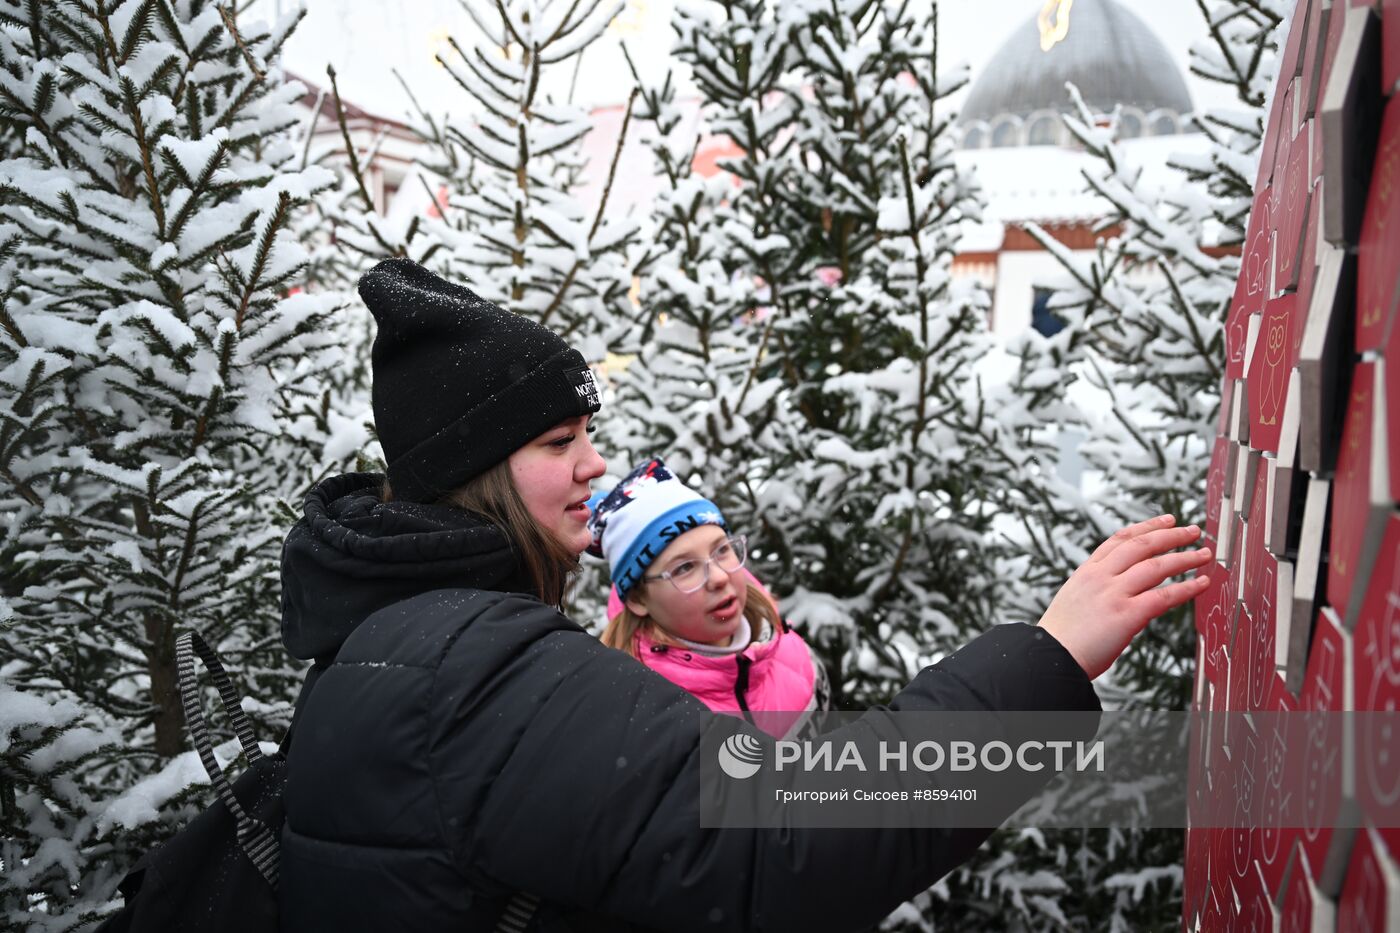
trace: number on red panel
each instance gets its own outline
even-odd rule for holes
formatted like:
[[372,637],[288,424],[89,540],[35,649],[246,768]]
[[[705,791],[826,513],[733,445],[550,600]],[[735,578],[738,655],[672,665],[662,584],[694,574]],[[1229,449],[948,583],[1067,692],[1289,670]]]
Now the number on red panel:
[[1359,831],[1348,865],[1344,885],[1337,907],[1336,926],[1337,933],[1365,933],[1400,930],[1400,880],[1400,873],[1375,830]]
[[1364,214],[1358,251],[1357,315],[1356,348],[1358,352],[1378,349],[1385,339],[1397,300],[1397,285],[1400,281],[1400,99],[1393,99],[1385,108]]
[[[1378,389],[1384,392],[1385,402],[1385,427],[1388,450],[1400,439],[1400,327],[1393,327],[1383,352],[1384,366],[1384,385]],[[1400,454],[1391,451],[1387,458],[1389,496],[1392,502],[1400,502]]]
[[1289,144],[1286,160],[1281,162],[1275,178],[1276,210],[1274,214],[1275,238],[1275,268],[1274,273],[1275,293],[1297,288],[1303,263],[1301,255],[1304,225],[1309,214],[1312,191],[1310,172],[1312,167],[1312,148],[1310,142],[1313,129],[1313,121],[1308,121]]
[[1225,491],[1226,470],[1230,440],[1223,436],[1218,436],[1215,441],[1211,462],[1207,476],[1205,510],[1206,523],[1205,528],[1206,536],[1213,542],[1218,540],[1219,524],[1221,515],[1222,501]]
[[1262,567],[1261,555],[1267,553],[1267,542],[1265,522],[1269,507],[1267,478],[1268,474],[1268,462],[1260,457],[1252,473],[1253,491],[1248,500],[1249,506],[1245,533],[1241,538],[1242,552],[1241,557],[1244,562],[1244,585],[1241,598],[1251,607],[1257,609]]
[[1205,570],[1211,578],[1206,590],[1196,598],[1195,611],[1198,628],[1204,641],[1204,652],[1205,656],[1203,676],[1214,677],[1221,651],[1228,651],[1236,602],[1229,588],[1231,579],[1227,570],[1216,561],[1212,561]]
[[[1323,884],[1333,881],[1323,871],[1337,862],[1334,847],[1343,843],[1349,833],[1336,827],[1343,802],[1344,739],[1341,717],[1333,715],[1314,715],[1306,717],[1306,739],[1303,750],[1302,796],[1303,800],[1301,850]],[[1332,607],[1324,606],[1318,613],[1299,707],[1304,713],[1329,714],[1345,712],[1350,698],[1348,679],[1350,668],[1351,640]]]
[[1353,635],[1354,667],[1353,708],[1359,711],[1375,711],[1377,715],[1360,714],[1356,718],[1355,773],[1357,777],[1357,795],[1362,811],[1375,825],[1388,826],[1400,811],[1400,716],[1400,516],[1390,516]]
[[1323,197],[1318,194],[1311,198],[1305,226],[1303,245],[1300,255],[1299,277],[1296,292],[1296,303],[1292,316],[1290,331],[1291,336],[1290,365],[1296,365],[1301,352],[1301,344],[1318,268],[1318,241],[1321,235]]
[[1327,598],[1343,619],[1347,616],[1370,507],[1370,472],[1372,441],[1372,400],[1374,364],[1362,362],[1355,367],[1351,395],[1347,408],[1333,489],[1327,589]]
[[1252,863],[1247,874],[1238,881],[1236,892],[1239,902],[1234,928],[1245,933],[1272,933],[1277,928],[1278,912],[1273,901],[1268,894],[1262,881],[1257,863]]
[[1318,930],[1332,930],[1335,911],[1333,905],[1318,889],[1313,879],[1312,869],[1301,850],[1290,875],[1281,910],[1280,933],[1313,933]]
[[[1266,724],[1261,757],[1261,817],[1258,828],[1256,849],[1265,888],[1276,899],[1280,893],[1293,848],[1300,834],[1301,797],[1294,782],[1289,779],[1302,764],[1296,758],[1298,750],[1291,747],[1287,730],[1288,718],[1283,715],[1274,715],[1260,719]],[[1298,706],[1280,674],[1275,672],[1272,678],[1268,710],[1276,714],[1293,713]]]
[[1252,208],[1245,246],[1241,259],[1241,269],[1226,325],[1226,378],[1240,379],[1246,375],[1244,367],[1247,336],[1250,316],[1255,313],[1262,313],[1269,289],[1271,253],[1270,192],[1267,188],[1257,194]]

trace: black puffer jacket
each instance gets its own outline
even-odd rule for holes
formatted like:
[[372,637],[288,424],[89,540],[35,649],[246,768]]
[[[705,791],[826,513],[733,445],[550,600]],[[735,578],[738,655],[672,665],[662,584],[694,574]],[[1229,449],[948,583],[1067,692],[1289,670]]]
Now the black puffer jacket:
[[[298,716],[290,757],[282,869],[283,923],[287,930],[492,930],[510,894],[523,890],[544,900],[531,930],[851,930],[866,927],[965,859],[988,835],[985,830],[717,830],[700,828],[698,747],[705,730],[752,730],[738,719],[715,716],[695,699],[527,594],[502,534],[454,510],[406,503],[379,504],[376,476],[348,474],[316,488],[283,551],[284,632],[288,650],[323,670]],[[1030,626],[1005,624],[918,675],[893,703],[895,709],[1099,709],[1089,680],[1057,642]]]

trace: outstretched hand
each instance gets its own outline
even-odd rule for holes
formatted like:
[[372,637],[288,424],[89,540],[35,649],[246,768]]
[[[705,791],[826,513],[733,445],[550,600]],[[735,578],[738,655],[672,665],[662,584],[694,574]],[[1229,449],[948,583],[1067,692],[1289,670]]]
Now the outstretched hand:
[[1150,620],[1192,599],[1205,590],[1209,582],[1205,574],[1163,586],[1170,577],[1204,566],[1213,556],[1207,547],[1184,552],[1174,551],[1198,540],[1202,532],[1195,526],[1174,529],[1174,516],[1165,515],[1121,529],[1105,542],[1071,576],[1057,594],[1038,623],[1068,650],[1092,681],[1105,671]]

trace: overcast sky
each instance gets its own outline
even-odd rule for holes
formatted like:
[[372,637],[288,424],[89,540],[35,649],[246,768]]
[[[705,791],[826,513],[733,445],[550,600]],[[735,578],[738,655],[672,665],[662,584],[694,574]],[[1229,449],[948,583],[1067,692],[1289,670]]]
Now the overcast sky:
[[[306,0],[307,15],[288,45],[284,61],[289,70],[323,85],[327,61],[336,66],[341,93],[347,100],[386,116],[402,117],[409,104],[392,72],[396,69],[406,79],[421,103],[435,112],[462,112],[470,101],[433,59],[437,50],[447,51],[446,36],[453,35],[463,44],[476,30],[458,0]],[[628,0],[625,10],[599,43],[585,51],[575,88],[575,102],[598,105],[621,103],[633,83],[617,46],[624,40],[647,79],[660,79],[669,66],[671,0]],[[1017,26],[1036,15],[1044,0],[945,0],[940,6],[940,46],[947,64],[966,62],[975,76]],[[1189,47],[1207,37],[1196,0],[1120,0],[1157,33],[1181,66],[1197,108],[1229,103],[1229,91],[1187,74]],[[292,0],[256,0],[251,16],[264,16],[294,8]],[[563,96],[573,75],[571,64],[557,67],[549,86]]]

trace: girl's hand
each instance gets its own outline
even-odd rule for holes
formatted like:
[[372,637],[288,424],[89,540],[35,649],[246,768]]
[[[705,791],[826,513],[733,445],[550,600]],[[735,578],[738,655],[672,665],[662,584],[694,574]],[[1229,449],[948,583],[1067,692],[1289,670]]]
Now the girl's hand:
[[1087,562],[1080,566],[1059,591],[1038,623],[1068,650],[1092,681],[1105,671],[1150,620],[1196,597],[1208,587],[1208,577],[1203,573],[1189,580],[1161,586],[1168,578],[1205,565],[1213,556],[1208,548],[1168,553],[1197,541],[1202,532],[1194,525],[1181,529],[1173,528],[1174,516],[1165,515],[1121,529],[1096,549]]

